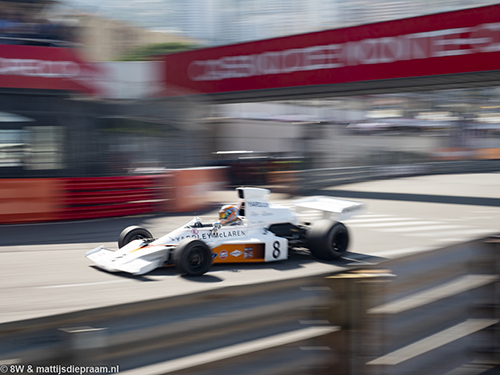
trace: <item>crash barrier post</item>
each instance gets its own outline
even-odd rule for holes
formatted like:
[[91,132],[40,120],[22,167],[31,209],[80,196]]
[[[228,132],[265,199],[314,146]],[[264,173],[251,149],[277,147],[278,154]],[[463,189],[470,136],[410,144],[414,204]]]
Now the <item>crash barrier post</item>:
[[[108,337],[107,328],[102,328],[86,326],[79,326],[75,327],[60,328],[61,341],[60,339],[62,349],[58,356],[60,361],[77,365],[83,365],[87,363],[91,363],[96,356],[101,356],[106,354],[106,349],[108,345],[107,341]],[[98,365],[98,363],[93,364]]]
[[[497,323],[487,331],[487,336],[483,339],[484,345],[478,350],[478,354],[484,362],[496,363],[500,369],[500,323]],[[487,298],[480,307],[481,309],[481,313],[487,317],[500,321],[500,283],[498,280],[493,288],[494,299],[490,302]],[[500,279],[500,235],[487,238],[485,242],[490,246],[493,256],[491,263],[487,263],[483,266],[489,267],[495,275],[497,275]],[[487,258],[485,261],[488,262]]]
[[327,278],[326,282],[337,295],[328,311],[327,318],[334,324],[338,324],[342,330],[329,336],[333,354],[328,367],[330,371],[340,374],[372,375],[423,374],[443,374],[465,368],[492,369],[499,364],[498,357],[500,342],[498,333],[500,316],[499,293],[500,252],[499,241],[489,238],[416,254],[381,263],[385,270],[373,270],[344,273]]
[[[329,301],[326,317],[332,325],[338,326],[340,330],[325,337],[325,344],[331,348],[331,354],[326,368],[332,373],[346,375],[362,375],[364,370],[363,353],[362,347],[366,345],[365,341],[369,328],[366,321],[366,311],[373,303],[372,299],[380,293],[380,289],[384,287],[390,278],[395,276],[386,271],[379,269],[364,269],[350,272],[345,272],[327,277],[326,282],[328,286],[334,293],[334,298]],[[325,371],[325,375],[329,372]]]

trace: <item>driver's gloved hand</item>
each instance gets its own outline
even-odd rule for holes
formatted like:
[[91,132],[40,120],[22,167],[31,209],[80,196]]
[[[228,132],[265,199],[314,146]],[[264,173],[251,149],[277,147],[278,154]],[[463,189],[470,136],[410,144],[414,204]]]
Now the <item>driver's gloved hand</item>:
[[211,230],[211,234],[214,235],[222,226],[220,222],[216,222],[215,224],[214,222],[213,228]]

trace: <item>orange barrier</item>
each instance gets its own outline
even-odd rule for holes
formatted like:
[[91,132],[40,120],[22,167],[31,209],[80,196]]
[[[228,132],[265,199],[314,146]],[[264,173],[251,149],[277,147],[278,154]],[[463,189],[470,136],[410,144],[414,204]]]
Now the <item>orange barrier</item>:
[[433,154],[435,160],[443,161],[460,160],[464,160],[471,159],[473,155],[473,150],[466,148],[454,147],[456,148],[444,148],[436,149]]
[[61,180],[57,179],[0,179],[0,224],[13,223],[22,223],[48,221],[57,220],[61,207],[61,195],[62,191]]
[[12,179],[0,179],[0,224],[24,223],[63,220],[72,220],[111,217],[162,212],[174,213],[200,210],[208,207],[210,203],[208,192],[224,188],[227,180],[225,168],[213,167],[176,170],[172,170],[160,175],[82,178]]
[[477,149],[475,152],[475,159],[490,160],[500,159],[500,148],[488,148],[486,149]]

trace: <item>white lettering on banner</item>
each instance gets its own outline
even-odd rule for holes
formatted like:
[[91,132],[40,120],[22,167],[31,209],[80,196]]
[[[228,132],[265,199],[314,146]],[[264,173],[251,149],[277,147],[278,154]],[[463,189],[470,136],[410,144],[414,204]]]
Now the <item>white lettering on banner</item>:
[[234,78],[241,78],[274,74],[282,74],[303,71],[311,71],[323,69],[333,69],[351,66],[390,63],[402,61],[482,53],[496,52],[500,51],[500,23],[491,23],[471,27],[448,29],[402,35],[391,37],[384,37],[336,44],[313,46],[271,52],[267,51],[260,54],[235,56],[227,56],[212,60],[198,60],[191,62],[188,68],[188,75],[192,81],[216,81]]
[[72,77],[78,77],[80,74],[80,67],[78,63],[71,61],[50,61],[31,59],[19,59],[1,58],[0,56],[0,75],[13,75],[20,76],[43,77],[55,78]]

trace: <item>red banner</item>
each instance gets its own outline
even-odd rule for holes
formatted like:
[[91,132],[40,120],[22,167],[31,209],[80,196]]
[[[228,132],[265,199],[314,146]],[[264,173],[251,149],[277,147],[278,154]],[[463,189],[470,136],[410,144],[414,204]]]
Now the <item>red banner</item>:
[[82,61],[77,55],[74,49],[66,48],[14,45],[0,45],[0,87],[5,88],[64,90],[92,94],[97,94],[103,92],[100,83],[104,75],[95,65]]
[[177,92],[169,95],[178,95],[179,88],[196,93],[217,93],[353,82],[500,70],[500,5],[484,7],[326,31],[178,53],[165,56],[166,67],[165,86],[176,88]]

